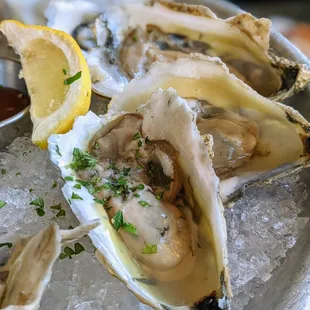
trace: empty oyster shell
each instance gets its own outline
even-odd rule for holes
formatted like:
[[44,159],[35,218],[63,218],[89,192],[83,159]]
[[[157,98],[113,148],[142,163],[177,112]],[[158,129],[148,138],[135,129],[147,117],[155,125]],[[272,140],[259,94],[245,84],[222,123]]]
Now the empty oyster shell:
[[[91,112],[77,119],[71,132],[63,135],[50,136],[49,147],[52,161],[60,167],[63,176],[74,175],[75,182],[67,182],[63,189],[64,196],[71,201],[71,208],[80,220],[89,220],[100,217],[103,224],[89,235],[99,252],[100,259],[112,274],[118,277],[143,302],[157,309],[216,309],[225,308],[231,295],[227,265],[226,230],[222,204],[218,196],[218,180],[212,168],[212,137],[208,135],[209,143],[204,143],[196,127],[196,113],[189,108],[186,101],[176,95],[175,91],[171,89],[166,91],[158,91],[151,96],[146,105],[139,113],[126,113],[108,114],[100,118]],[[78,192],[79,200],[71,199],[76,190],[73,186],[77,181],[84,186]],[[85,158],[84,165],[77,167],[76,158]],[[88,149],[92,155],[84,152]]]
[[[191,5],[161,1],[155,1],[150,3],[135,3],[111,6],[107,7],[104,13],[91,27],[97,40],[98,49],[93,49],[86,53],[93,80],[93,90],[101,95],[110,97],[115,94],[119,93],[128,81],[147,72],[151,64],[156,61],[170,62],[192,53],[199,53],[214,57],[219,57],[226,64],[230,71],[263,96],[276,100],[283,99],[304,88],[310,81],[310,73],[309,64],[297,64],[274,55],[269,51],[270,20],[263,18],[257,19],[247,12],[225,20],[219,18],[205,6]],[[85,34],[76,37],[81,46],[85,46]]]
[[215,156],[213,166],[220,179],[220,196],[225,202],[233,198],[237,191],[250,182],[261,181],[309,166],[310,151],[309,144],[310,124],[295,110],[280,103],[273,102],[261,96],[233,75],[229,73],[227,67],[218,59],[196,54],[185,58],[179,59],[172,63],[159,63],[153,64],[148,72],[142,77],[134,79],[124,88],[123,92],[112,99],[109,105],[109,112],[113,113],[121,111],[134,112],[145,103],[152,92],[159,88],[166,89],[172,86],[181,97],[186,99],[189,105],[198,112],[197,125],[202,136],[209,134],[213,135]]
[[40,301],[44,291],[51,277],[53,265],[59,256],[61,251],[61,245],[78,239],[82,237],[90,231],[98,226],[98,221],[93,222],[70,230],[60,230],[58,224],[52,224],[34,236],[24,237],[15,237],[16,243],[13,252],[6,265],[0,267],[0,309],[15,310],[13,309],[26,310],[34,310],[39,308]]

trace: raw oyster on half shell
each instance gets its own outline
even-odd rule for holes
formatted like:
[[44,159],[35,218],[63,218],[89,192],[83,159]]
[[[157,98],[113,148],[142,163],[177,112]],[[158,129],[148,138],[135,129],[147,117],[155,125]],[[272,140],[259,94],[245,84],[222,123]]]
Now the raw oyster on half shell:
[[308,65],[295,63],[273,55],[269,49],[269,42],[271,22],[264,18],[258,19],[247,13],[242,13],[234,17],[224,20],[219,18],[208,8],[200,5],[189,5],[164,1],[156,1],[111,5],[106,8],[104,14],[86,29],[83,25],[75,34],[79,44],[84,48],[86,42],[93,40],[98,47],[89,50],[86,54],[92,76],[94,91],[104,96],[111,97],[115,94],[120,93],[122,89],[130,80],[147,72],[154,61],[170,62],[192,53],[198,53],[209,56],[218,57],[226,64],[230,71],[263,96],[278,100],[283,99],[304,88],[310,81],[310,70]]
[[[57,224],[52,224],[35,235],[26,237],[15,236],[15,242],[13,252],[6,264],[0,267],[0,309],[13,310],[34,310],[39,308],[41,298],[47,285],[51,278],[53,265],[58,258],[61,252],[61,245],[67,243],[72,242],[82,237],[90,231],[98,226],[98,221],[95,221],[71,230],[61,230]],[[6,235],[2,235],[0,240],[6,241]]]
[[[89,235],[98,251],[100,259],[112,274],[118,277],[143,302],[157,309],[228,309],[228,300],[231,295],[227,264],[226,229],[222,203],[218,195],[218,185],[219,181],[212,168],[212,137],[208,136],[208,144],[201,138],[196,125],[196,112],[192,111],[185,100],[176,95],[174,89],[154,92],[139,113],[125,113],[107,114],[100,118],[91,112],[77,119],[72,130],[67,134],[50,136],[49,147],[52,161],[60,167],[63,176],[73,176],[74,181],[66,183],[63,189],[64,196],[70,200],[72,209],[81,222],[97,218],[101,219],[102,225]],[[78,191],[74,186],[77,182],[83,187]],[[77,195],[81,198],[73,199]]]
[[121,94],[113,97],[109,105],[109,112],[113,113],[123,111],[134,112],[146,103],[150,94],[159,88],[165,89],[172,87],[177,91],[178,95],[185,99],[190,107],[198,113],[197,125],[201,135],[212,134],[214,142],[214,152],[213,167],[220,180],[220,196],[225,203],[234,197],[244,185],[256,181],[262,181],[309,166],[310,150],[310,124],[296,111],[290,107],[276,102],[272,102],[260,95],[229,72],[227,68],[219,59],[196,54],[188,57],[179,59],[171,63],[155,63],[144,76],[134,79],[126,86]]

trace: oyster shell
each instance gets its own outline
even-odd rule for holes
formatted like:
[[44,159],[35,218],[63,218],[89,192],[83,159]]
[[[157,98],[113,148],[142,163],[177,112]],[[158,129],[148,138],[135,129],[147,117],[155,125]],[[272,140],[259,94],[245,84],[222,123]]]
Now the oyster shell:
[[182,98],[186,99],[189,105],[198,112],[197,125],[202,136],[209,134],[213,135],[215,156],[213,163],[216,172],[220,179],[220,196],[225,203],[234,197],[237,192],[246,184],[267,179],[309,166],[309,141],[310,124],[295,110],[280,103],[273,102],[261,96],[228,71],[227,67],[218,59],[196,54],[185,58],[179,59],[172,63],[157,63],[152,65],[148,73],[143,76],[132,80],[124,89],[122,93],[114,97],[110,102],[108,112],[113,113],[121,111],[134,112],[145,103],[152,92],[159,88],[166,89],[172,86]]
[[[189,108],[185,100],[177,96],[173,89],[154,92],[140,113],[124,113],[108,114],[100,118],[91,112],[77,119],[71,132],[63,135],[50,136],[49,147],[52,161],[60,167],[63,176],[74,175],[76,182],[67,182],[63,189],[64,196],[71,201],[71,208],[81,221],[99,218],[103,224],[89,235],[99,252],[98,256],[112,274],[118,277],[143,302],[157,309],[214,309],[225,308],[231,295],[227,265],[226,228],[221,201],[218,196],[218,180],[212,168],[212,137],[208,135],[209,143],[204,143],[196,127],[196,113]],[[84,186],[77,192],[81,199],[77,200],[71,199],[76,191],[74,183],[79,182]],[[86,158],[82,165],[77,166],[76,158]],[[88,148],[92,155],[85,152]]]
[[[74,241],[82,237],[90,231],[98,226],[98,221],[75,228],[72,230],[60,230],[58,224],[52,224],[35,235],[27,237],[20,237],[15,236],[16,241],[13,252],[6,265],[0,267],[0,309],[14,310],[12,309],[27,310],[38,309],[42,295],[51,277],[53,265],[60,255],[62,244]],[[6,239],[6,236],[1,237]]]
[[[310,81],[310,72],[309,65],[294,63],[274,55],[269,51],[270,20],[263,18],[257,19],[247,12],[225,20],[219,18],[206,7],[197,5],[189,5],[164,1],[154,1],[149,3],[139,3],[110,6],[106,8],[104,13],[90,28],[97,40],[98,49],[92,49],[86,53],[93,80],[93,90],[101,95],[110,97],[115,94],[119,93],[128,81],[147,72],[151,64],[156,61],[170,62],[192,53],[199,53],[214,57],[219,57],[226,64],[230,71],[263,96],[276,100],[283,99],[304,88]],[[85,35],[80,41],[77,35],[79,44],[84,47]]]

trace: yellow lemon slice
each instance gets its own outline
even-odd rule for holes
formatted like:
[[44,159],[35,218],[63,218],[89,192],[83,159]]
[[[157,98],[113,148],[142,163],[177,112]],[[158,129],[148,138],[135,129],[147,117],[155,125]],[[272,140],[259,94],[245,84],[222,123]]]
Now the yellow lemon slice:
[[33,125],[32,141],[42,148],[47,148],[47,140],[50,135],[56,133],[64,133],[71,129],[73,123],[76,116],[85,114],[89,110],[91,94],[91,80],[89,70],[85,59],[78,45],[71,36],[63,32],[42,26],[28,26],[16,21],[10,20],[5,20],[0,23],[0,30],[6,37],[9,43],[15,50],[20,55],[22,67],[22,75],[26,82],[31,99],[31,103],[30,112]]

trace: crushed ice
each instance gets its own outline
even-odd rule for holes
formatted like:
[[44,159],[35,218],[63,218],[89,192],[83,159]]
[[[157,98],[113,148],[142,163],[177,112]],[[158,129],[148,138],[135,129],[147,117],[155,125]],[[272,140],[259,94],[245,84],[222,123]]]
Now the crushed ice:
[[[298,217],[307,196],[306,185],[300,181],[298,175],[294,175],[261,187],[252,187],[246,190],[246,196],[226,212],[228,235],[229,263],[231,271],[231,280],[234,294],[233,309],[241,310],[248,303],[250,298],[261,292],[263,283],[267,281],[272,275],[272,271],[279,265],[286,254],[287,250],[293,247],[298,237],[298,234],[305,226],[309,218]],[[77,225],[77,221],[61,194],[62,181],[56,169],[48,159],[48,153],[33,146],[29,137],[21,137],[16,139],[5,152],[0,152],[0,200],[7,202],[6,206],[0,210],[0,234],[7,231],[28,234],[37,232],[51,221],[56,221],[64,228]],[[104,267],[97,261],[94,255],[94,249],[89,239],[85,237],[80,241],[87,250],[69,259],[58,260],[54,267],[52,279],[48,287],[41,304],[41,309],[50,310],[54,309],[65,310],[85,310],[108,309],[145,310],[150,308],[139,303],[123,284],[108,274]],[[45,204],[44,209],[45,215],[41,217],[37,216],[36,207],[29,203],[37,197],[43,197]],[[60,203],[66,212],[66,217],[56,217],[56,213],[49,207]],[[0,265],[7,253],[7,249],[0,248]]]

